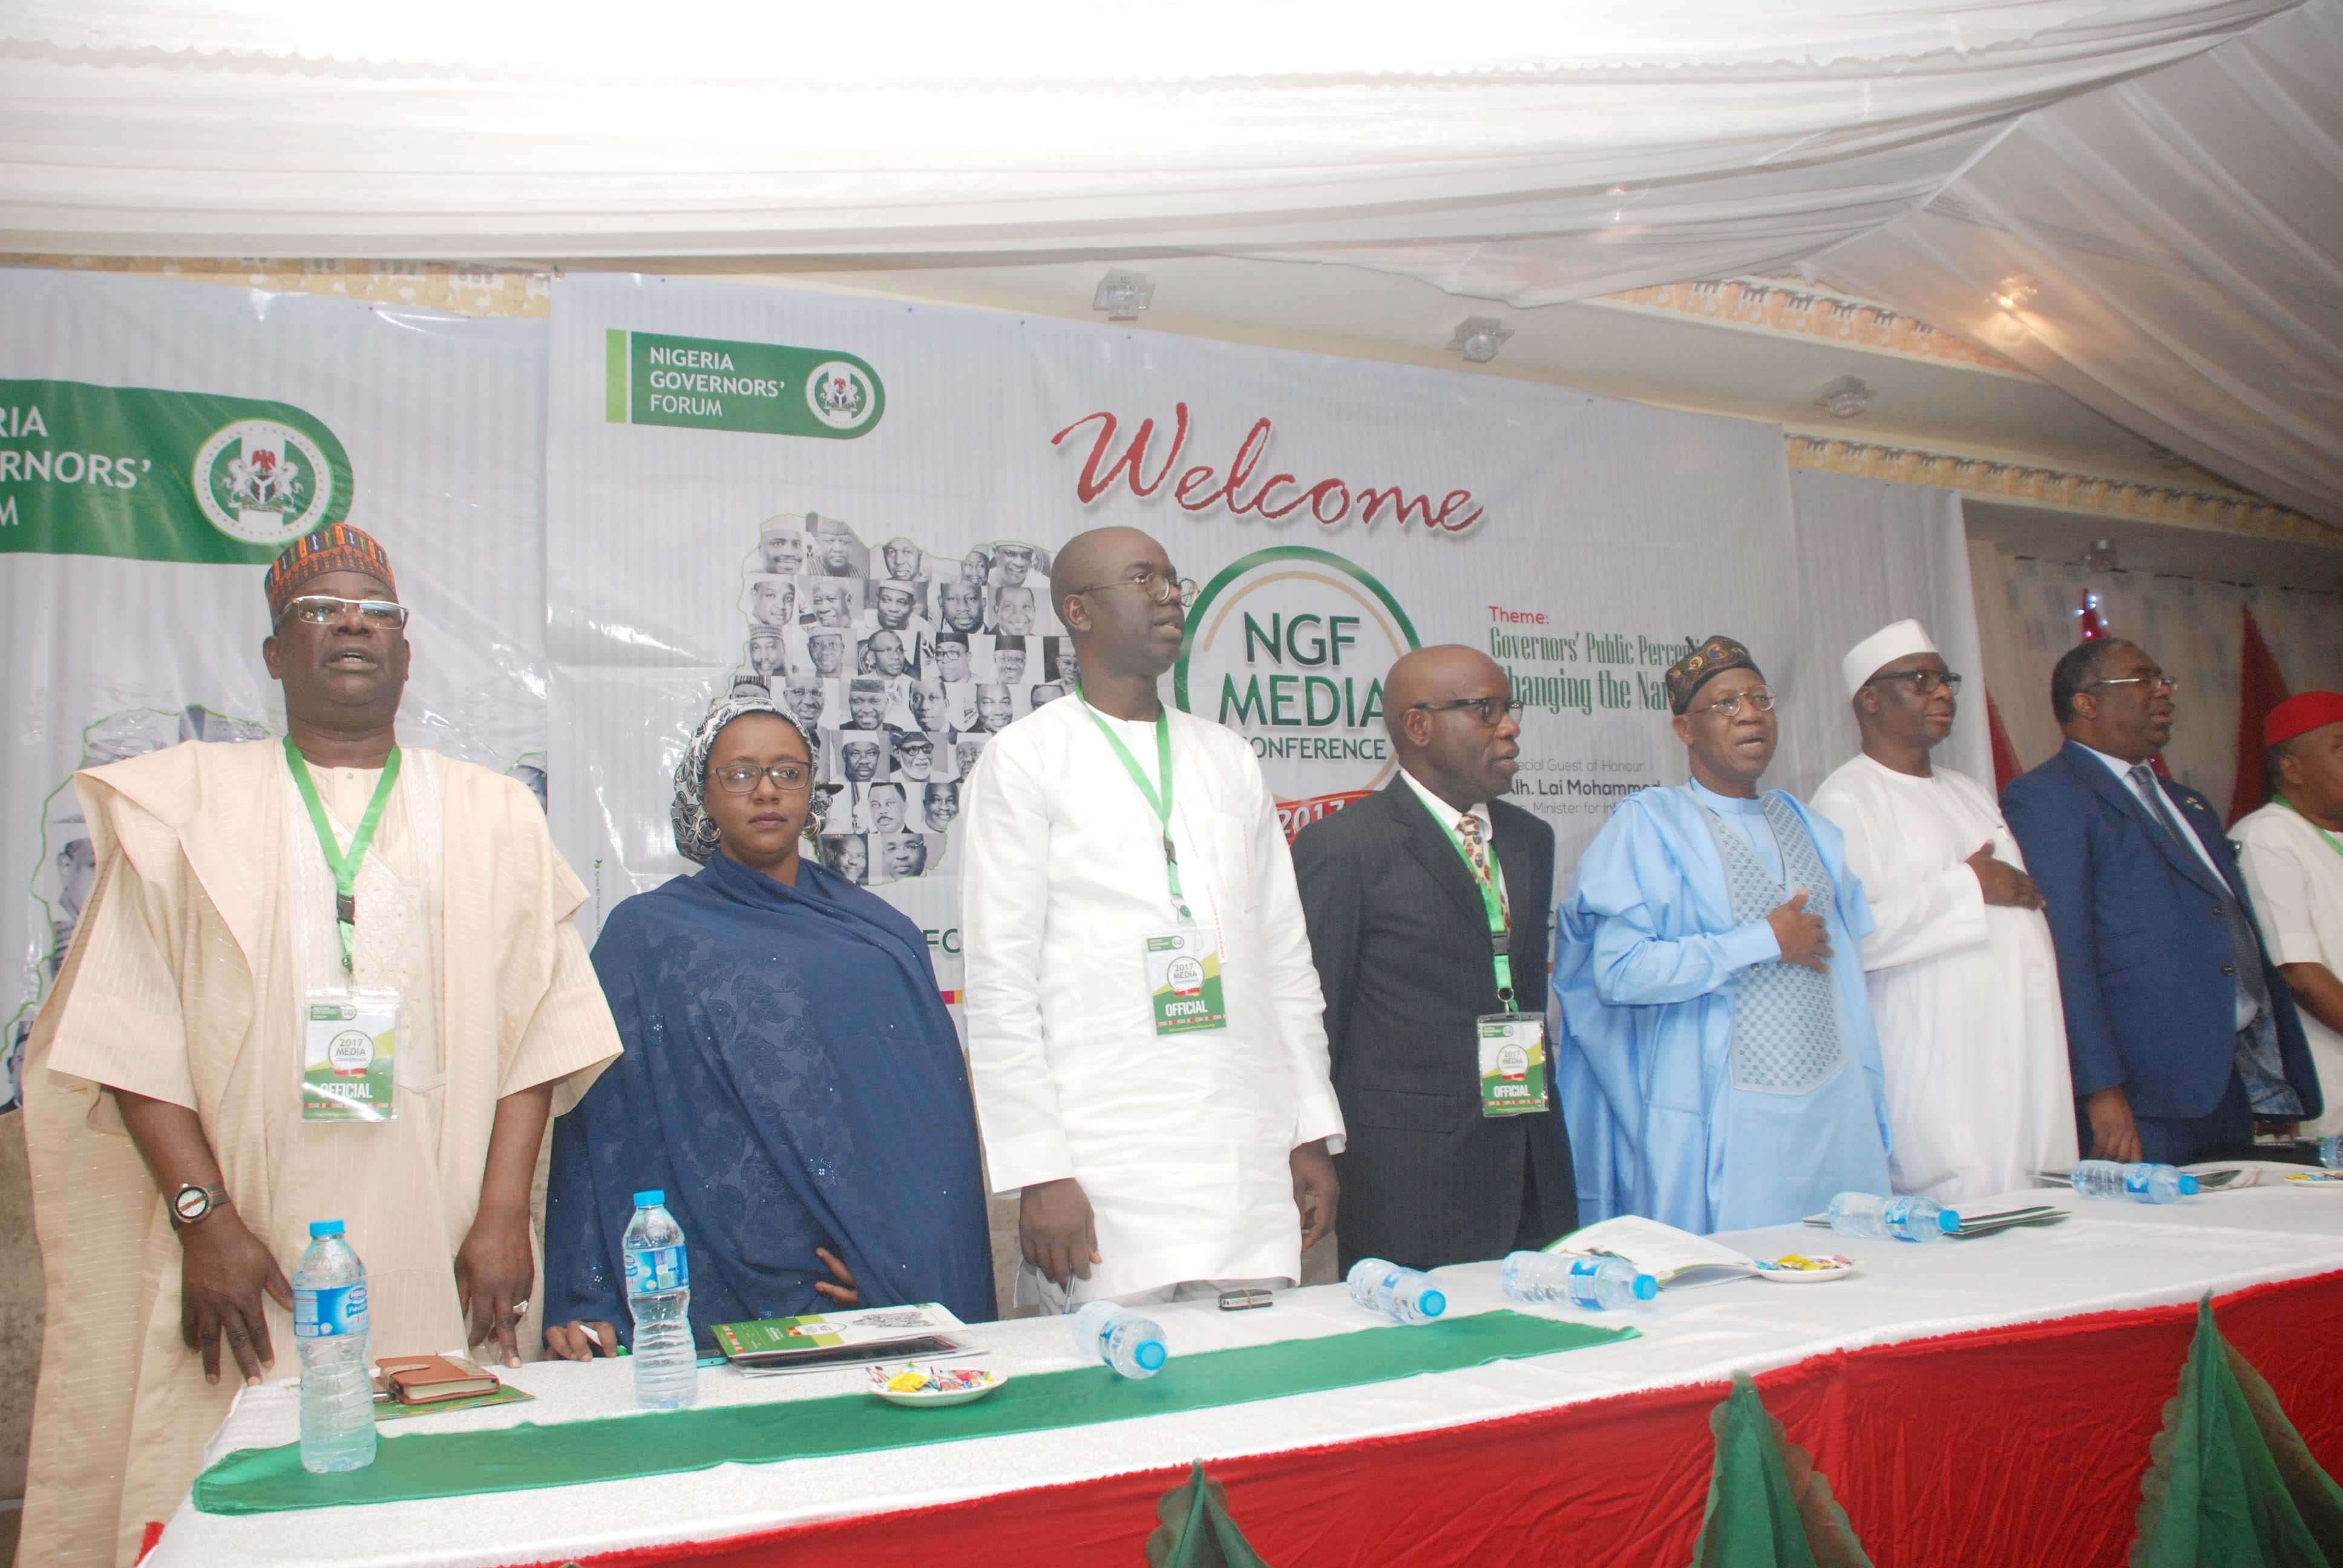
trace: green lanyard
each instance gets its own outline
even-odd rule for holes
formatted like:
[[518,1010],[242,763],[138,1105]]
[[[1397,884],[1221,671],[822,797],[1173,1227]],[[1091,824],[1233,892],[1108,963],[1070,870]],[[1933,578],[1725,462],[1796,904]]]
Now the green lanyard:
[[400,750],[395,744],[389,751],[377,783],[346,856],[339,848],[305,759],[288,733],[283,743],[289,769],[303,798],[327,862],[335,874],[337,888],[337,919],[345,970],[354,970],[355,938],[355,883],[365,855],[400,771]]
[[2334,833],[2313,822],[2285,797],[2281,794],[2274,797],[2277,801],[2293,810],[2316,830],[2330,848],[2339,856],[2343,856],[2343,840],[2339,840]]
[[[1500,1002],[1510,1010],[1515,1006],[1509,950],[1510,919],[1506,905],[1491,875],[1484,873],[1475,861],[1453,825],[1426,801],[1425,809],[1442,828],[1482,893],[1493,951],[1493,970]],[[1486,850],[1493,857],[1493,849]]]
[[1182,893],[1175,846],[1170,832],[1173,799],[1173,769],[1167,719],[1161,706],[1154,723],[1160,789],[1150,782],[1123,740],[1089,704],[1077,683],[1077,698],[1110,745],[1159,820],[1168,887],[1172,904],[1182,920],[1193,919]]

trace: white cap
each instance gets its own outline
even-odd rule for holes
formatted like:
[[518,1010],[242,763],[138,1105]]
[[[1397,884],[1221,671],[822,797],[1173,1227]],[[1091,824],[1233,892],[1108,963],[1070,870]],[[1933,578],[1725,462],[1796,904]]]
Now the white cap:
[[1914,654],[1939,652],[1918,620],[1906,619],[1889,625],[1856,644],[1844,658],[1841,668],[1850,699],[1885,664]]

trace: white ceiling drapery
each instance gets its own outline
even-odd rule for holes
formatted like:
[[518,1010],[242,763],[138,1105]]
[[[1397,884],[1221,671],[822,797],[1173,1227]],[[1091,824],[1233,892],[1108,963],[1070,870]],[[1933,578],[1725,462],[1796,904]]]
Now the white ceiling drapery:
[[[1363,266],[1523,306],[1803,262],[1885,302],[1984,339],[2117,419],[2275,498],[2343,521],[2335,282],[2343,175],[2336,123],[2336,0],[2025,0],[1926,5],[1902,0],[1674,0],[1603,8],[1478,0],[1445,6],[1284,7],[1217,0],[1153,9],[1011,0],[989,7],[800,8],[680,0],[665,7],[563,11],[441,0],[357,8],[293,0],[16,0],[0,12],[0,250],[76,254],[552,259],[753,256],[1033,259],[1212,252]],[[2024,343],[1981,294],[2019,270],[2039,283]],[[2243,108],[2261,116],[2250,132],[2200,123]]]

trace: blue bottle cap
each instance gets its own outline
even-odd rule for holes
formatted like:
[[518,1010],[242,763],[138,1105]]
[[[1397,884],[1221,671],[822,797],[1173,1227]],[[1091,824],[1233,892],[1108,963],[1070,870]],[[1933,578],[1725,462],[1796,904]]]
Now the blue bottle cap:
[[1639,1273],[1634,1280],[1632,1292],[1637,1301],[1651,1301],[1656,1298],[1657,1283],[1654,1276]]
[[1937,1213],[1936,1220],[1938,1230],[1946,1234],[1958,1234],[1962,1221],[1961,1217],[1957,1211],[1950,1209],[1943,1209]]
[[643,1208],[664,1205],[665,1193],[663,1190],[646,1190],[634,1193],[634,1201],[637,1207]]
[[1446,1303],[1444,1293],[1437,1289],[1429,1289],[1423,1292],[1417,1301],[1418,1309],[1428,1318],[1436,1318],[1444,1313]]
[[308,1232],[311,1238],[337,1237],[344,1234],[345,1225],[342,1220],[333,1219],[309,1222]]
[[2178,1175],[2178,1191],[2184,1195],[2195,1195],[2200,1191],[2199,1180],[2191,1173],[2183,1172]]
[[1141,1342],[1134,1350],[1133,1358],[1139,1366],[1150,1372],[1160,1371],[1168,1357],[1166,1348],[1161,1341],[1150,1339]]

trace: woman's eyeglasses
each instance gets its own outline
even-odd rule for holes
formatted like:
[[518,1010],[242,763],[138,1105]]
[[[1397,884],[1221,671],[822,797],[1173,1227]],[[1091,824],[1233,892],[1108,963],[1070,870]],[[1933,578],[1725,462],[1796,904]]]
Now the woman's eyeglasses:
[[741,760],[713,770],[712,776],[724,790],[732,794],[748,794],[754,790],[760,779],[769,777],[778,790],[784,793],[804,792],[811,786],[811,769],[807,764],[787,761],[763,766]]

